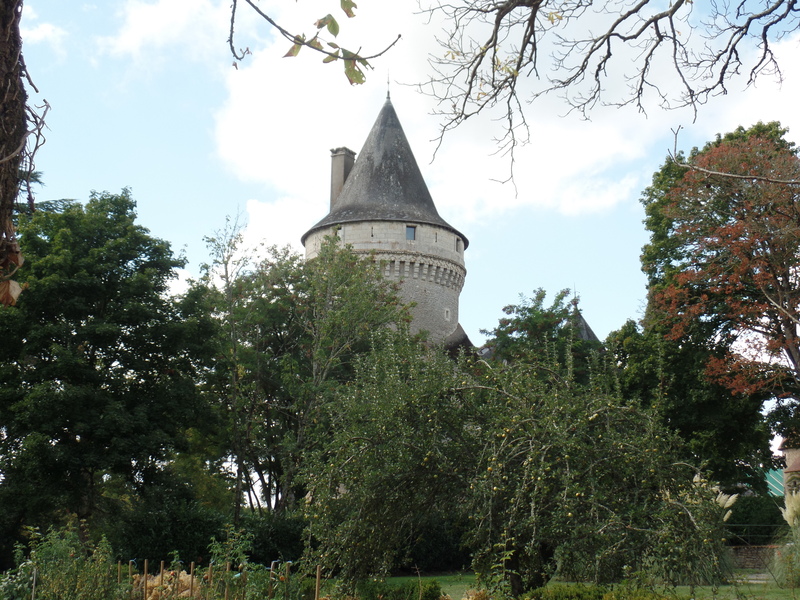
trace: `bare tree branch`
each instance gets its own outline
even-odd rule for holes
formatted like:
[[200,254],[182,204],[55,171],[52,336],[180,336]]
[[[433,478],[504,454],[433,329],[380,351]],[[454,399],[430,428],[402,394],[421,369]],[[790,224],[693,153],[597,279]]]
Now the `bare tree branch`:
[[679,153],[677,149],[677,141],[681,126],[673,130],[674,143],[672,151],[668,151],[668,158],[675,164],[684,168],[712,176],[763,182],[792,186],[800,185],[800,179],[790,179],[774,178],[755,174],[747,175],[738,174],[730,172],[723,172],[704,168],[694,163],[683,160],[679,158]]
[[[510,152],[530,139],[522,105],[554,92],[563,95],[568,107],[586,117],[597,105],[634,106],[643,111],[654,104],[665,108],[698,107],[714,96],[725,94],[730,81],[744,72],[744,85],[751,85],[761,73],[781,74],[772,46],[800,27],[798,0],[741,0],[736,4],[715,0],[700,3],[689,0],[675,0],[667,6],[655,0],[430,0],[423,10],[443,18],[447,32],[438,38],[442,53],[431,57],[432,76],[418,87],[439,101],[438,113],[442,118],[440,137],[473,116],[490,110],[506,124],[499,141],[501,151]],[[525,88],[520,87],[520,79],[527,79]],[[551,61],[543,70],[544,59]]]
[[[304,34],[293,34],[282,26],[252,0],[244,0],[247,5],[292,45],[286,56],[296,56],[301,47],[307,47],[325,56],[324,62],[331,62],[342,60],[345,66],[345,73],[352,83],[363,83],[363,74],[359,66],[370,67],[368,61],[378,58],[388,52],[401,38],[400,34],[389,44],[380,51],[372,53],[362,53],[360,49],[356,51],[346,49],[332,42],[325,42],[331,50],[326,50],[319,37],[319,30],[327,27],[335,38],[338,31],[338,25],[330,14],[314,23],[317,30],[308,40]],[[234,43],[236,16],[238,4],[238,0],[232,0],[228,42],[230,49],[235,61],[241,61],[250,52],[248,48],[237,51]],[[351,9],[345,9],[346,2],[342,2],[343,9],[349,18],[354,16]],[[334,30],[329,25],[332,21],[336,25]]]

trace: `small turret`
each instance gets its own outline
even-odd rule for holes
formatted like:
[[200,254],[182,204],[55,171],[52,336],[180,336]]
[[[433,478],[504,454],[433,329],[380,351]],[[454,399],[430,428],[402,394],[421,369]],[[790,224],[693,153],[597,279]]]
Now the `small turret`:
[[465,279],[464,252],[469,242],[465,236],[446,222],[438,213],[390,99],[388,97],[361,151],[353,163],[353,152],[344,147],[332,150],[331,205],[329,214],[309,230],[302,238],[308,259],[315,257],[324,238],[338,231],[339,238],[358,252],[372,253],[383,266],[383,277],[401,281],[401,297],[407,302],[414,302],[412,331],[427,331],[431,341],[451,346],[468,343],[467,337],[458,323],[459,297]]

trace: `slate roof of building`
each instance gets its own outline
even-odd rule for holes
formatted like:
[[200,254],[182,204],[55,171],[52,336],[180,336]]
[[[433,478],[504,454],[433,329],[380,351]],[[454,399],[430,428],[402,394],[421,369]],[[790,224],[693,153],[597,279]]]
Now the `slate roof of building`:
[[345,183],[329,214],[303,235],[302,242],[316,230],[339,224],[368,221],[398,221],[411,223],[436,225],[448,229],[462,238],[465,249],[468,245],[467,238],[443,219],[439,215],[388,94],[387,99],[361,150]]

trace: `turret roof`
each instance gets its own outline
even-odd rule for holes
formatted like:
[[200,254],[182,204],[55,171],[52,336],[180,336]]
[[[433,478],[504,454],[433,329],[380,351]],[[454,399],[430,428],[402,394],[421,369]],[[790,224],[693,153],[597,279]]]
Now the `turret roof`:
[[469,245],[466,237],[441,218],[438,213],[390,99],[387,93],[387,99],[360,152],[339,196],[334,201],[329,214],[304,234],[302,242],[313,232],[319,229],[345,223],[369,221],[397,221],[436,225],[452,231],[461,237],[465,248]]

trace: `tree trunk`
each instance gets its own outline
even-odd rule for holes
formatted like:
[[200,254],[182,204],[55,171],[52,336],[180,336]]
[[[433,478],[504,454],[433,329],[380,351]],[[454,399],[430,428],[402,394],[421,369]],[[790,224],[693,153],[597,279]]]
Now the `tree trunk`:
[[536,544],[536,548],[531,555],[524,557],[525,563],[523,566],[519,550],[509,543],[506,548],[511,550],[505,564],[512,596],[517,599],[527,592],[543,587],[548,583],[555,558],[554,548],[546,544]]
[[21,261],[21,257],[12,218],[19,187],[19,174],[27,130],[26,111],[27,96],[22,82],[23,68],[21,58],[22,43],[19,28],[22,9],[22,0],[4,0],[0,5],[0,34],[2,38],[0,45],[0,78],[2,78],[2,103],[0,107],[0,281],[8,279]]

